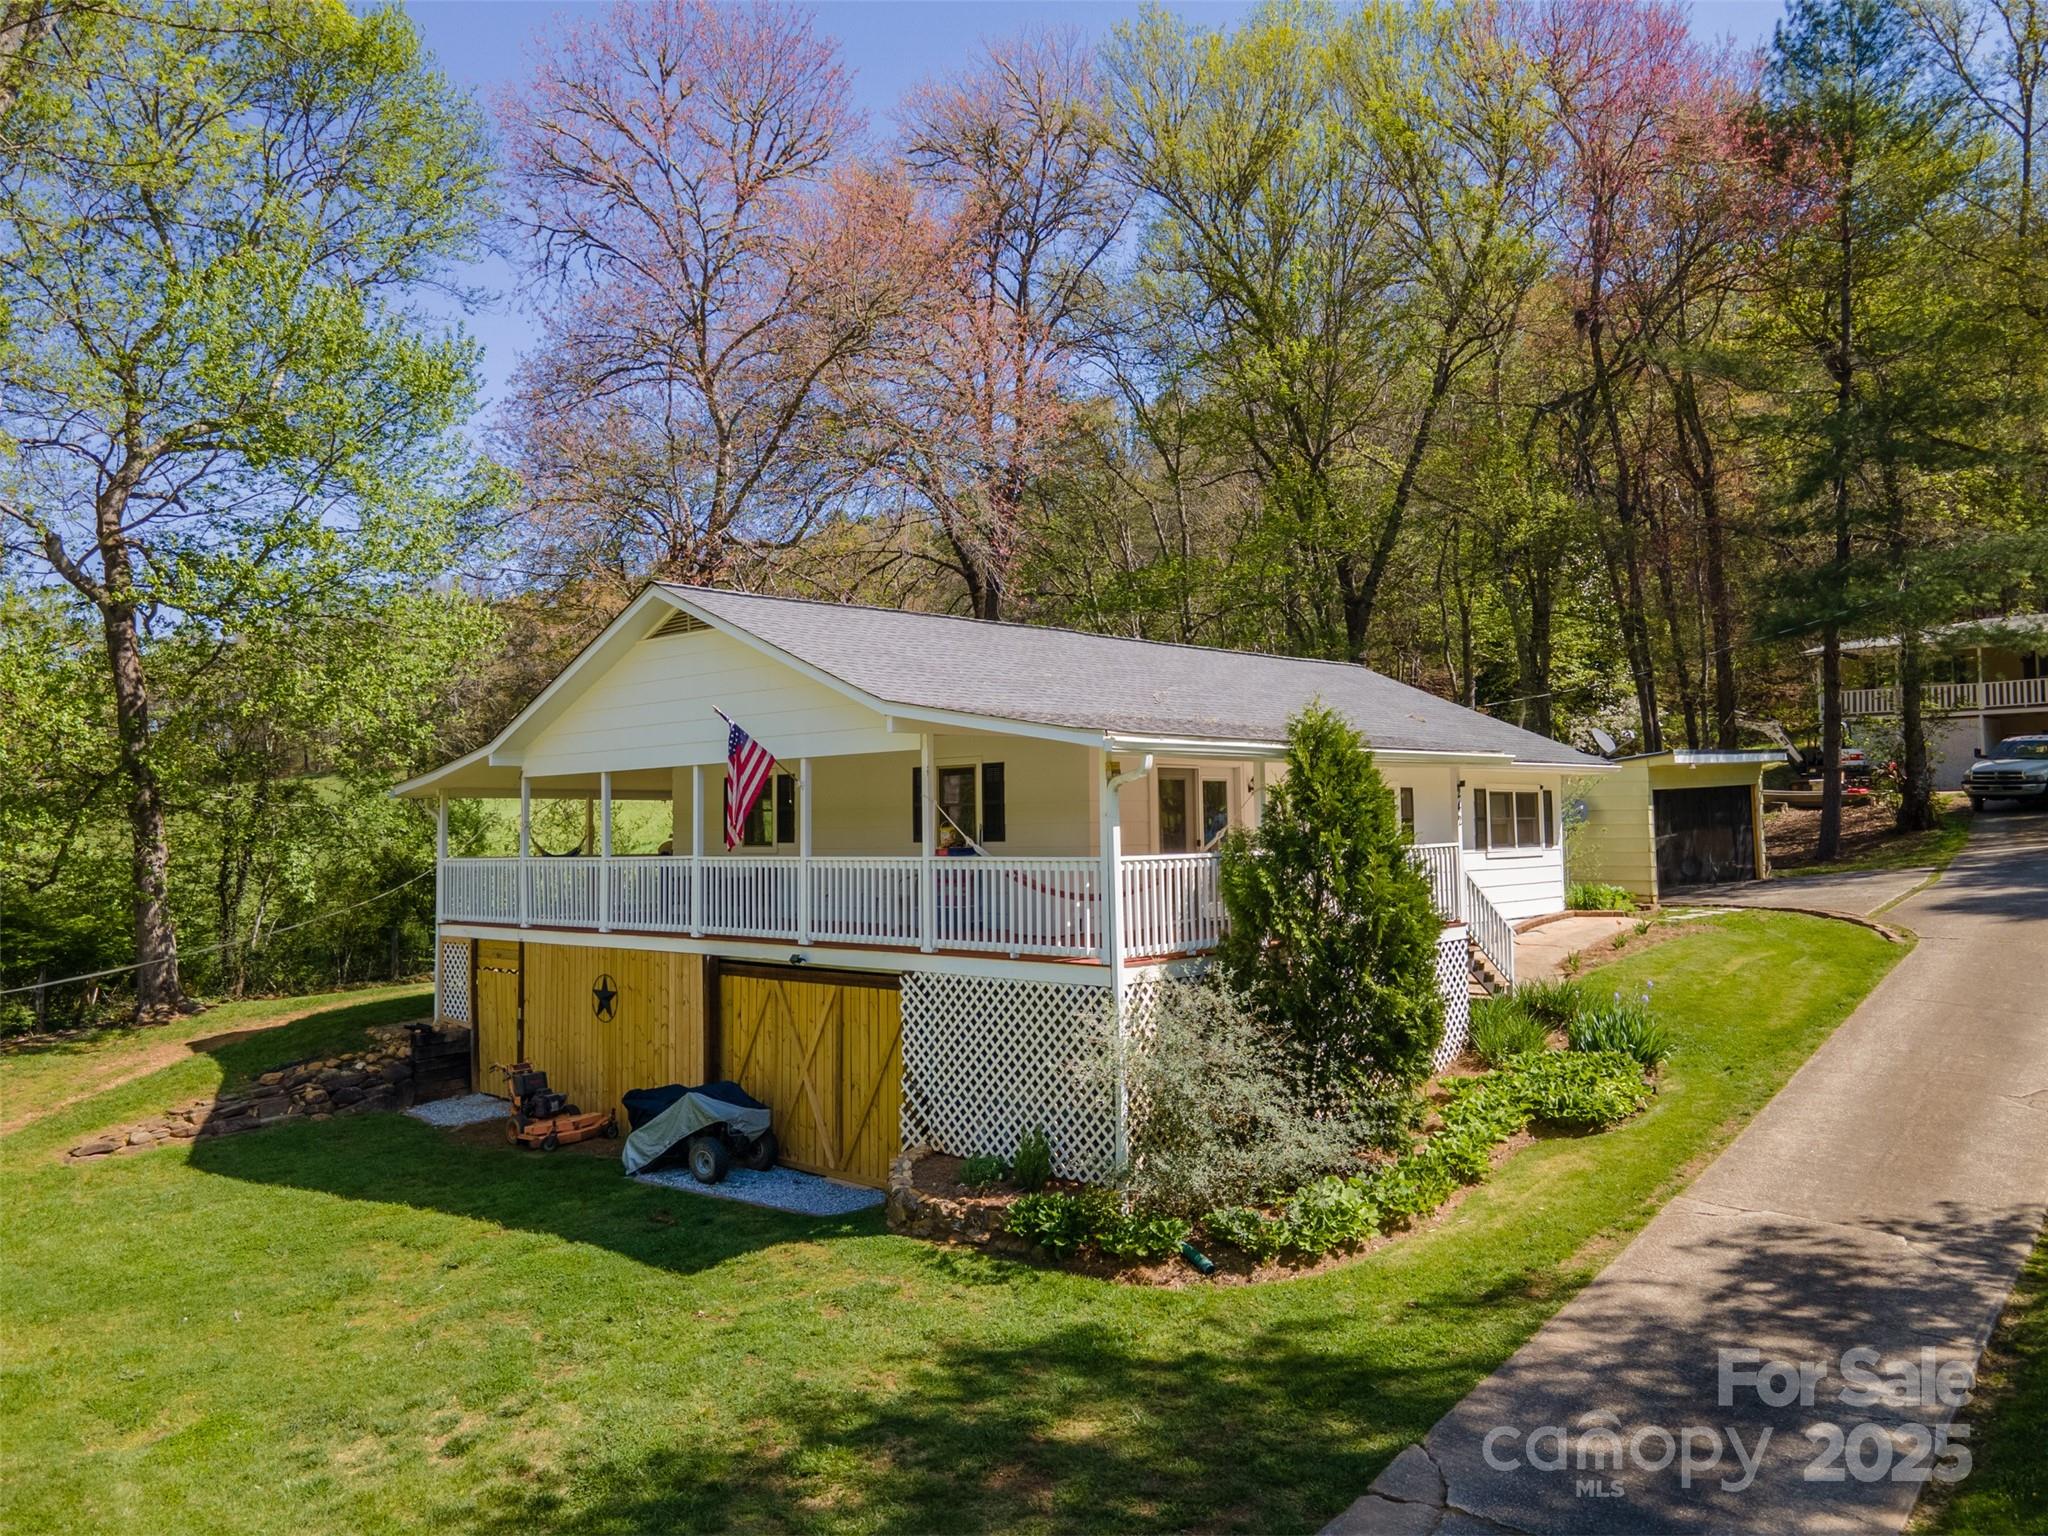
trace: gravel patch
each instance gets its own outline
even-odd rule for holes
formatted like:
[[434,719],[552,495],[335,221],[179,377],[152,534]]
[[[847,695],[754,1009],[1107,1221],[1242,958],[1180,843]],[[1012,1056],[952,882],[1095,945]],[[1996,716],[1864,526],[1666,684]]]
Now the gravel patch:
[[424,1122],[445,1128],[455,1128],[502,1118],[509,1116],[509,1106],[506,1101],[483,1093],[473,1093],[456,1097],[431,1101],[408,1108],[405,1113]]
[[724,1181],[714,1185],[700,1184],[686,1169],[671,1168],[638,1175],[638,1181],[675,1190],[800,1214],[827,1216],[842,1215],[881,1205],[885,1196],[880,1190],[848,1185],[789,1169],[777,1168],[760,1172],[735,1167]]

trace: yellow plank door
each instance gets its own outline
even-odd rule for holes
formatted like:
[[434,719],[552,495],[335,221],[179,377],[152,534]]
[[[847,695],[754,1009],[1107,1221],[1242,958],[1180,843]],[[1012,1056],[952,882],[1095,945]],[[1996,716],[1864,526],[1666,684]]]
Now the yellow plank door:
[[518,1018],[521,988],[521,946],[516,942],[481,940],[476,943],[475,1014],[477,1037],[477,1088],[501,1096],[507,1091],[503,1079],[492,1071],[493,1065],[510,1064],[516,1059]]
[[901,1058],[900,994],[895,979],[722,964],[718,973],[721,1072],[770,1106],[783,1161],[794,1167],[876,1187],[885,1183],[889,1164],[900,1146]]

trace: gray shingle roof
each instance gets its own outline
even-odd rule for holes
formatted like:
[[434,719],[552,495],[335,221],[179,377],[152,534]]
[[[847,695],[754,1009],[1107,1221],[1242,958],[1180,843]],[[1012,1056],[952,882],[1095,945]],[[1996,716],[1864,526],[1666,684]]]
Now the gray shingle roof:
[[1283,740],[1287,719],[1316,697],[1351,721],[1378,750],[1508,754],[1519,761],[1577,767],[1600,767],[1598,758],[1354,665],[1125,639],[1057,629],[683,586],[668,587],[687,602],[879,700],[903,706],[1132,736],[1270,742]]

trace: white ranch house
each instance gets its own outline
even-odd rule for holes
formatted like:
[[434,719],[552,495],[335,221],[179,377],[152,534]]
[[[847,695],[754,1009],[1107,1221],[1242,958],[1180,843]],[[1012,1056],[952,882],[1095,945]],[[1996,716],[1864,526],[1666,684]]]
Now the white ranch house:
[[[736,1076],[773,1106],[789,1162],[875,1183],[905,1141],[965,1153],[1009,1150],[1020,1128],[1045,1124],[1063,1167],[1093,1171],[1113,1157],[1120,1126],[1072,1086],[1077,1019],[1132,999],[1215,945],[1222,929],[1215,845],[1228,828],[1255,824],[1282,760],[1287,719],[1318,698],[1362,730],[1399,801],[1444,921],[1439,970],[1453,1024],[1447,1055],[1463,1042],[1472,954],[1496,981],[1514,975],[1514,923],[1563,910],[1561,827],[1566,781],[1609,766],[1583,753],[1357,667],[701,588],[651,585],[489,745],[394,791],[440,802],[437,1011],[477,1026],[480,1069],[511,1057],[522,1022],[527,1056],[597,1104],[652,1081]],[[780,760],[740,850],[723,848],[724,711]],[[517,800],[520,857],[456,857],[448,849],[448,802],[468,796]],[[535,800],[586,802],[584,845],[569,856],[538,856],[529,829]],[[611,846],[618,801],[666,804],[667,852],[626,856]],[[588,1018],[586,971],[622,997],[610,1019]]]

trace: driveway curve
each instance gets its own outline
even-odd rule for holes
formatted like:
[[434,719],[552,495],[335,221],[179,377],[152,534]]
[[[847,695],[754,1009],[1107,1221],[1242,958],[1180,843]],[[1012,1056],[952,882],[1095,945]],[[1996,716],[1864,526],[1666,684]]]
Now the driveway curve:
[[1928,1475],[1956,1466],[1967,1446],[1968,1408],[1955,1403],[2048,1212],[2048,816],[1984,816],[1945,875],[1886,914],[1920,941],[1715,1162],[1588,1287],[1399,1459],[1328,1529],[1332,1532],[1797,1532],[1898,1531]]

